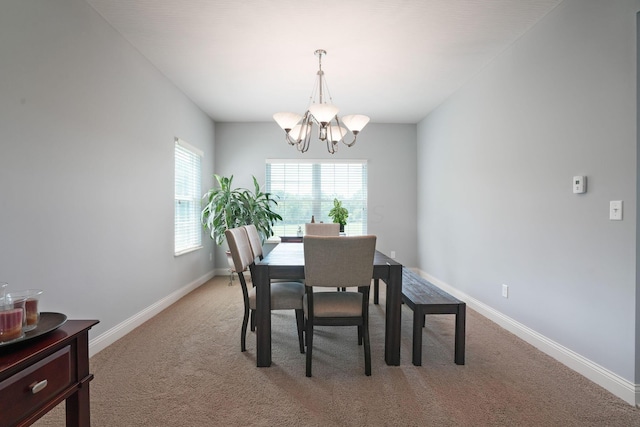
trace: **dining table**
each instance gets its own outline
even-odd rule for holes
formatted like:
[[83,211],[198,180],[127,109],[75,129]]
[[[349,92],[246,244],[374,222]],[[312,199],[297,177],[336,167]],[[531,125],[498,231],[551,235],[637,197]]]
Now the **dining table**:
[[[251,275],[256,291],[256,358],[258,367],[269,367],[272,361],[271,340],[271,330],[270,285],[271,279],[288,279],[293,280],[304,279],[304,243],[280,243],[261,260],[252,265]],[[383,281],[386,285],[385,324],[385,361],[387,365],[396,366],[400,365],[400,346],[402,295],[402,265],[386,255],[376,250],[374,257],[373,279]]]

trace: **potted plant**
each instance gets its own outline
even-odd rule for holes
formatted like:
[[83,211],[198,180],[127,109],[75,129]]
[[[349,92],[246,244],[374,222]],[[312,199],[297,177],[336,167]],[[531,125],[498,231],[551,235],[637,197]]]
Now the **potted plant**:
[[[273,205],[277,205],[277,201],[271,197],[271,193],[261,191],[257,179],[253,175],[254,188],[253,192],[245,188],[233,188],[233,175],[226,177],[214,174],[218,186],[210,189],[203,197],[205,204],[201,213],[201,221],[203,225],[209,232],[211,237],[219,246],[225,242],[225,230],[251,224],[255,225],[261,237],[263,242],[274,234],[272,228],[276,221],[283,220],[281,216],[272,210]],[[227,251],[228,259],[231,252]],[[233,266],[232,260],[229,266]]]
[[333,223],[340,223],[340,232],[344,232],[344,228],[347,222],[346,221],[348,217],[348,210],[342,206],[342,202],[335,198],[334,199],[334,206],[330,211],[328,215],[333,219]]

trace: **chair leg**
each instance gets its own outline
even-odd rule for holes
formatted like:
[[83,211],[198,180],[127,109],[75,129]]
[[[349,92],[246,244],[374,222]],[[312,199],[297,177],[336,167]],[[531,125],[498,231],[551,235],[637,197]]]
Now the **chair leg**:
[[363,335],[362,326],[359,325],[357,326],[358,330],[358,345],[362,345],[363,343]]
[[255,310],[251,310],[251,320],[250,327],[252,332],[255,332],[256,327]]
[[246,304],[244,310],[243,321],[241,331],[241,350],[242,352],[246,351],[246,336],[247,328],[249,317],[249,309],[247,305]]
[[304,327],[304,313],[302,309],[297,309],[295,310],[296,316],[297,328],[299,341],[300,351],[300,353],[305,354],[303,333]]
[[306,319],[306,326],[305,330],[306,336],[305,335],[306,343],[306,376],[311,378],[312,374],[312,359],[313,337],[313,323],[310,319]]
[[364,334],[364,340],[365,362],[365,376],[371,376],[371,360],[370,343],[369,334],[368,323],[365,323],[362,327],[364,331],[363,336]]

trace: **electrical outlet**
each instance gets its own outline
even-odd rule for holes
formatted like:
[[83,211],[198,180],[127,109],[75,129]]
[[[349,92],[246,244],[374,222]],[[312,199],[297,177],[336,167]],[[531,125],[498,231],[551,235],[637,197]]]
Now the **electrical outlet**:
[[397,258],[396,257],[396,252],[394,251],[390,251],[390,257],[393,259]]
[[504,298],[508,298],[508,285],[504,284],[502,284],[502,295]]
[[209,260],[212,261],[212,253],[210,252],[209,256]]

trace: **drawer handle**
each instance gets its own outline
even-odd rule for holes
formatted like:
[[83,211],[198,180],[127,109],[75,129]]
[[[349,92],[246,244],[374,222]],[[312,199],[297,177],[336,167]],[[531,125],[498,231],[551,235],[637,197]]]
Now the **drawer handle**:
[[47,386],[48,382],[46,379],[32,384],[31,385],[30,387],[33,395],[41,391]]

